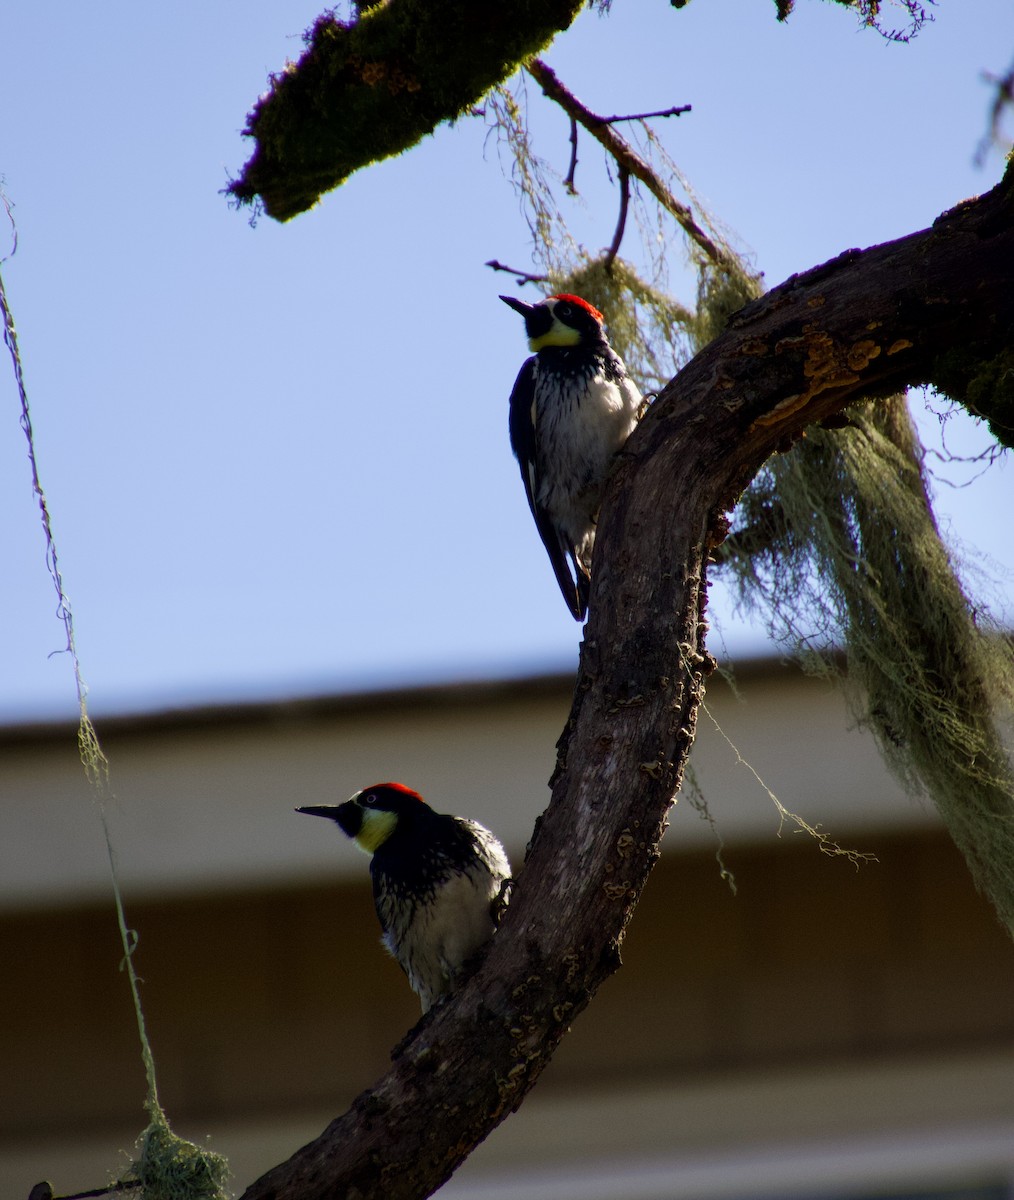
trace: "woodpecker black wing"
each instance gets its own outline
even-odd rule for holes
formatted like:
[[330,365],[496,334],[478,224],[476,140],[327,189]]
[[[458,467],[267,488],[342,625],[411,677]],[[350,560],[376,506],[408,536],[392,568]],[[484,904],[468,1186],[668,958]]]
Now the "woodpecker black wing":
[[534,355],[525,361],[517,377],[509,402],[509,431],[511,447],[519,465],[527,498],[533,517],[537,520],[535,500],[535,480],[536,464],[534,396],[537,359]]
[[511,447],[518,462],[529,506],[552,566],[563,597],[575,619],[582,620],[587,609],[587,583],[582,590],[582,578],[579,572],[576,584],[569,565],[568,554],[573,555],[573,547],[567,546],[544,509],[538,503],[535,396],[538,361],[533,355],[522,366],[511,394],[509,405],[509,430]]

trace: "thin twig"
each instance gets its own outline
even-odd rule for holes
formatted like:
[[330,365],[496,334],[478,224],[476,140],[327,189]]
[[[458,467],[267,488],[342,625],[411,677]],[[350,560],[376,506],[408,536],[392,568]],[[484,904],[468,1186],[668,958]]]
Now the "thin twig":
[[549,283],[549,276],[544,274],[535,274],[512,268],[494,259],[487,261],[484,265],[496,271],[500,271],[514,275],[519,286],[523,286],[528,283]]
[[575,176],[578,159],[577,154],[577,141],[578,137],[577,122],[575,117],[571,115],[570,120],[571,129],[569,139],[571,146],[571,157],[567,175],[564,181],[564,186],[571,195],[576,194]]
[[982,78],[985,82],[995,87],[996,91],[990,110],[990,117],[988,130],[980,142],[974,157],[974,165],[981,168],[984,164],[991,148],[1002,148],[1003,140],[1001,129],[1002,118],[1005,107],[1014,104],[1014,64],[1007,74],[1000,78],[984,71]]
[[708,256],[714,263],[731,271],[736,271],[735,259],[700,227],[689,206],[679,201],[645,160],[601,117],[591,112],[560,81],[554,71],[538,58],[533,58],[525,68],[539,84],[547,97],[557,103],[573,118],[587,129],[613,157],[618,166],[625,166],[631,175],[643,183],[657,200],[674,218],[687,234]]
[[18,230],[14,218],[12,204],[6,194],[0,191],[0,201],[6,213],[11,229],[12,241],[10,250],[0,261],[0,265],[7,262],[17,251],[18,247]]
[[678,116],[692,111],[692,105],[674,106],[664,110],[626,115],[616,115],[598,118],[603,124],[614,124],[619,122],[640,121],[651,119]]
[[620,206],[618,221],[612,242],[606,254],[604,262],[605,269],[609,271],[618,253],[625,229],[630,194],[629,171],[622,162],[619,166]]
[[143,1183],[139,1180],[120,1180],[99,1188],[80,1192],[64,1196],[54,1197],[51,1186],[46,1182],[37,1184],[30,1193],[29,1200],[85,1200],[114,1193],[140,1188]]
[[53,1198],[55,1200],[86,1200],[90,1198],[123,1191],[136,1189],[142,1186],[141,1180],[131,1180],[129,1181],[117,1181],[103,1188],[77,1193],[73,1195]]

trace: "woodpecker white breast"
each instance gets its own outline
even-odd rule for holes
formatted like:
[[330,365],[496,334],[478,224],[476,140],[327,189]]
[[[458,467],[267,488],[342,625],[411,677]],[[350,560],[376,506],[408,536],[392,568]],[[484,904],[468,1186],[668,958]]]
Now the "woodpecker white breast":
[[493,935],[511,871],[505,850],[493,834],[475,821],[435,812],[416,792],[398,783],[384,783],[360,790],[342,805],[301,807],[297,811],[331,819],[371,857],[370,869],[376,910],[383,932],[383,943],[402,967],[425,1012],[450,986],[456,972],[471,955]]
[[529,505],[564,597],[575,619],[582,620],[586,613],[596,523],[605,481],[612,461],[636,425],[643,399],[606,337],[601,313],[579,297],[561,293],[532,306],[507,295],[499,297],[524,317],[532,355],[521,368],[510,399],[510,442],[519,463]]

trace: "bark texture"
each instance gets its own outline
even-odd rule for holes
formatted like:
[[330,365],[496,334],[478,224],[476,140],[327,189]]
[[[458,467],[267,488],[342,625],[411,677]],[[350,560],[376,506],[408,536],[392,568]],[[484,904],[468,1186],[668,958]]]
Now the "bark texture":
[[590,610],[572,713],[561,740],[551,804],[540,820],[501,929],[469,980],[429,1013],[394,1051],[392,1069],[316,1139],[252,1185],[243,1200],[315,1200],[326,1197],[419,1198],[430,1194],[502,1119],[521,1104],[572,1021],[618,964],[625,929],[651,869],[693,739],[698,706],[713,663],[705,648],[706,566],[709,550],[725,534],[727,510],[766,457],[851,401],[932,379],[942,353],[973,341],[993,356],[1012,344],[1014,324],[1014,205],[1010,178],[991,192],[944,215],[929,229],[863,252],[852,251],[775,289],[734,316],[727,330],[691,362],[659,397],[631,439],[610,482],[598,529]]

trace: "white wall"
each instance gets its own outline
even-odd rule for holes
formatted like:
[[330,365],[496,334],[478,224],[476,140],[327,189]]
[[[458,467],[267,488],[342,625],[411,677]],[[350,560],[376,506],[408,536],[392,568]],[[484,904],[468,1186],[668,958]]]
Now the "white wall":
[[[110,720],[98,729],[111,764],[111,796],[106,803],[122,884],[135,896],[360,873],[365,860],[339,832],[292,812],[296,805],[339,802],[367,784],[394,778],[416,788],[438,809],[475,817],[498,832],[518,860],[536,819],[550,798],[547,783],[555,762],[555,744],[570,709],[570,678],[393,693],[362,699],[342,698]],[[700,716],[692,763],[724,841],[774,838],[781,822],[765,785],[790,809],[846,840],[866,829],[911,827],[937,821],[927,806],[908,797],[884,768],[872,738],[853,729],[837,691],[774,662],[741,671],[738,700],[721,680],[714,681]],[[0,731],[0,793],[4,823],[0,843],[0,906],[68,903],[109,895],[108,865],[99,814],[77,758],[75,728]],[[664,848],[708,845],[715,835],[685,799],[674,809]],[[736,749],[716,731],[712,713]]]

